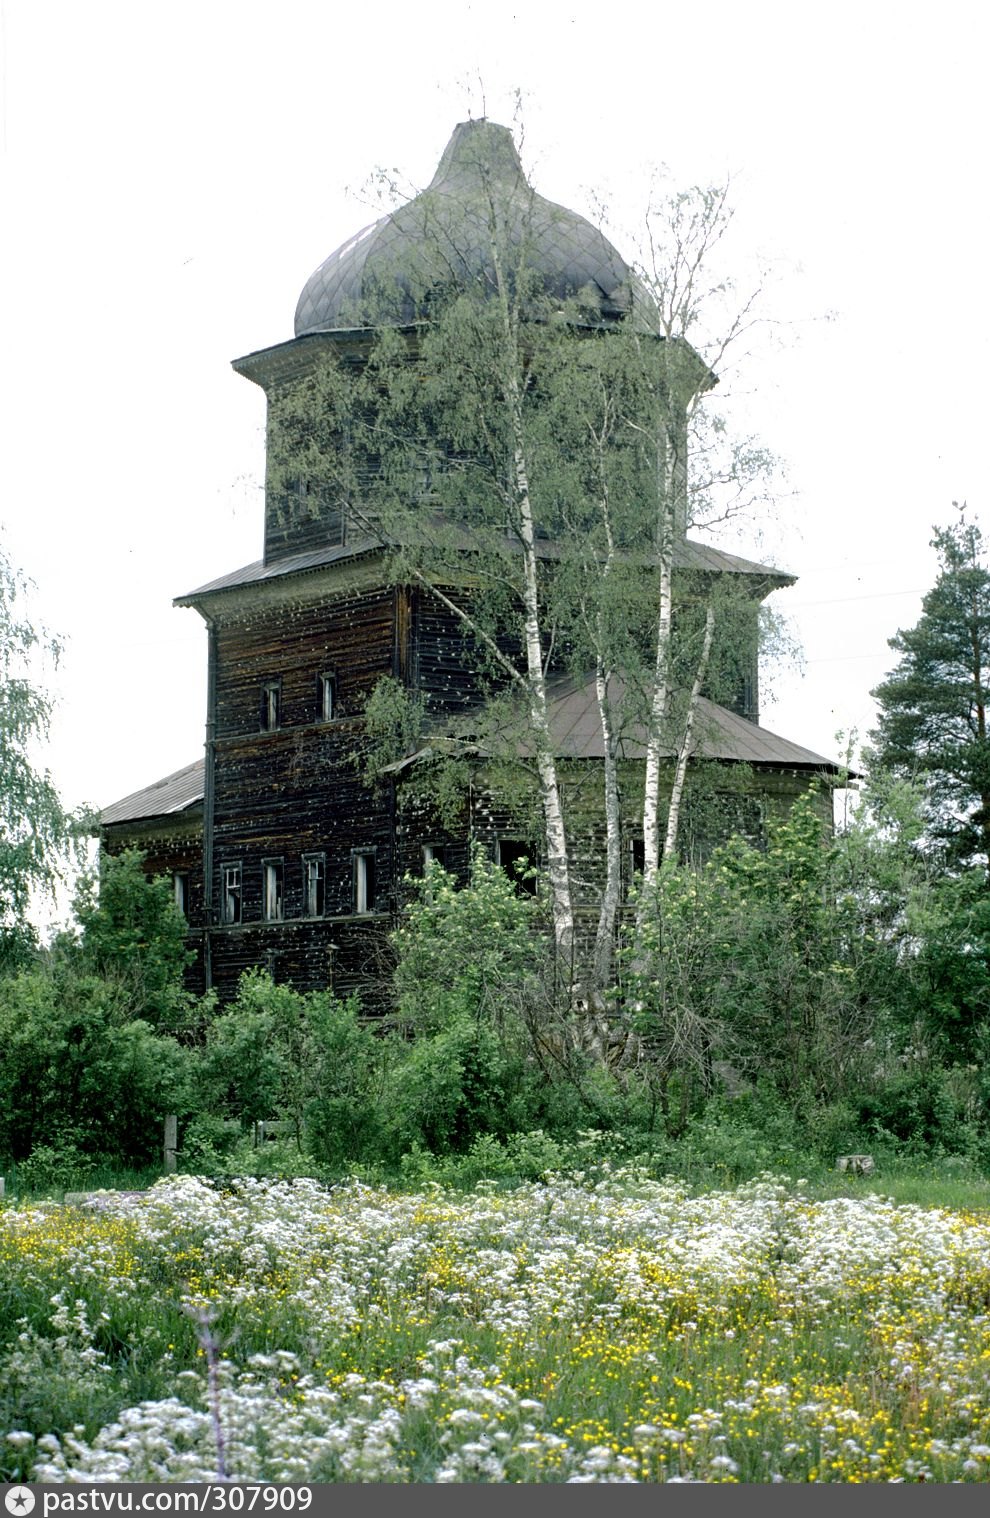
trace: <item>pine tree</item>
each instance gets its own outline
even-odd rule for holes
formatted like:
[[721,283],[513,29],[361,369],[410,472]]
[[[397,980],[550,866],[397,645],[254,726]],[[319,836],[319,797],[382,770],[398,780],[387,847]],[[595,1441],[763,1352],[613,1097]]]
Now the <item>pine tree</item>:
[[988,683],[990,679],[990,570],[987,566],[987,544],[979,525],[967,519],[965,505],[955,503],[959,520],[936,531],[931,543],[938,553],[939,570],[936,582],[924,598],[921,618],[912,629],[899,631],[889,644],[901,657],[894,671],[872,692],[880,707],[880,721],[873,735],[871,760],[901,776],[915,776],[925,782],[930,836],[946,850],[947,860],[954,865],[990,864],[990,744],[987,732]]

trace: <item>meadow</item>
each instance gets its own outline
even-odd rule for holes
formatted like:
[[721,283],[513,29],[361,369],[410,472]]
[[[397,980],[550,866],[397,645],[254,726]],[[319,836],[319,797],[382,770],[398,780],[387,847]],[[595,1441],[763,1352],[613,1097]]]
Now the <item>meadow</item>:
[[803,1184],[771,1176],[703,1195],[634,1168],[600,1166],[507,1188],[485,1181],[465,1193],[430,1185],[410,1194],[358,1183],[169,1177],[138,1197],[108,1193],[91,1209],[41,1202],[0,1210],[0,1475],[44,1482],[261,1480],[307,1482],[981,1482],[990,1479],[990,1212],[897,1202],[877,1189],[853,1196],[812,1196]]

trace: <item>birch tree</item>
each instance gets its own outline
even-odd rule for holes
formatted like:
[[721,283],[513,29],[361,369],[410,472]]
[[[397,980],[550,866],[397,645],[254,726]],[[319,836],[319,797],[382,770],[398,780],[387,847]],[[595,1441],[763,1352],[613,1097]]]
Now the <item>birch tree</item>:
[[[727,184],[720,186],[661,193],[650,198],[639,270],[663,341],[666,375],[650,420],[656,436],[656,545],[660,584],[646,750],[643,819],[645,884],[653,884],[661,855],[674,853],[684,775],[679,761],[675,778],[677,805],[671,805],[665,832],[661,820],[661,774],[670,742],[669,721],[673,687],[673,563],[676,546],[691,526],[707,525],[750,508],[766,494],[777,461],[750,438],[733,438],[721,415],[702,403],[717,382],[721,366],[756,322],[762,282],[738,300],[731,280],[719,272],[719,251],[733,220]],[[680,756],[687,755],[711,647],[710,637],[705,643],[677,747]]]
[[[694,713],[711,657],[713,630],[685,681],[688,708],[673,693],[683,673],[674,657],[675,556],[692,511],[686,453],[689,433],[714,376],[690,342],[705,291],[703,270],[727,223],[726,198],[715,191],[674,198],[665,209],[672,222],[662,243],[653,216],[649,259],[623,318],[606,320],[594,300],[549,295],[536,258],[528,209],[518,176],[507,180],[499,139],[480,134],[467,202],[451,217],[443,197],[418,196],[424,287],[411,293],[416,321],[375,326],[358,363],[329,350],[321,368],[288,390],[277,408],[287,467],[314,475],[389,552],[394,580],[417,585],[463,624],[493,682],[522,703],[542,814],[544,858],[557,952],[568,966],[575,954],[575,917],[567,818],[551,728],[547,673],[568,668],[592,672],[602,737],[606,870],[595,939],[593,983],[599,991],[608,983],[621,887],[620,735],[639,700],[647,736],[643,821],[648,876],[655,873],[663,838],[675,848],[679,804],[663,832],[661,777],[669,754],[681,755],[679,797],[695,735]],[[693,484],[695,502],[715,496],[698,475]],[[731,493],[721,490],[720,509],[732,510]],[[745,326],[740,316],[725,342]]]

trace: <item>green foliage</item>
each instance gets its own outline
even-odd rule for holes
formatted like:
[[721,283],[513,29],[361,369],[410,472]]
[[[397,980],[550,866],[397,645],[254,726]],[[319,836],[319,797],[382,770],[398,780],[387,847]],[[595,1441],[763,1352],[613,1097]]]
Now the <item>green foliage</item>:
[[364,742],[356,758],[367,782],[373,784],[381,779],[383,770],[414,751],[420,738],[424,714],[424,700],[392,676],[384,676],[378,681],[368,697],[364,709]]
[[122,1387],[112,1365],[94,1345],[93,1327],[87,1320],[86,1302],[78,1299],[70,1311],[63,1292],[56,1295],[48,1333],[42,1333],[22,1320],[17,1338],[0,1357],[0,1428],[34,1436],[31,1440],[4,1440],[0,1445],[0,1479],[10,1482],[30,1479],[34,1457],[33,1439],[54,1434],[69,1434],[76,1426],[94,1431],[117,1413],[121,1404]]
[[145,856],[139,849],[128,849],[118,855],[102,854],[98,875],[85,874],[78,885],[74,903],[75,917],[81,931],[80,961],[87,971],[117,989],[131,1016],[144,1019],[160,1030],[180,1034],[194,1019],[193,999],[183,988],[183,972],[195,956],[186,948],[187,922],[174,900],[171,884],[165,876],[149,878],[145,872]]
[[25,972],[5,984],[0,1006],[0,1045],[5,1053],[0,1065],[0,1153],[19,1161],[41,1144],[65,1155],[73,1148],[88,1155],[119,1155],[141,1163],[161,1152],[163,1116],[191,1110],[194,1055],[170,1037],[159,1035],[147,1022],[130,1017],[114,986],[61,960],[52,966]]
[[0,970],[21,968],[31,955],[32,935],[24,923],[33,891],[51,891],[71,861],[80,856],[79,820],[65,811],[49,772],[39,768],[33,754],[37,744],[47,737],[52,707],[51,700],[36,682],[35,667],[45,657],[57,664],[60,650],[57,641],[32,621],[24,606],[30,583],[13,567],[0,547]]
[[399,1154],[416,1145],[440,1154],[467,1149],[481,1134],[504,1135],[510,1127],[512,1089],[521,1074],[518,1062],[487,1023],[460,1015],[446,1028],[415,1039],[395,1073],[389,1123],[389,1140],[392,1153]]
[[[701,868],[666,865],[623,953],[623,991],[657,1080],[668,1121],[682,1128],[700,1097],[714,1088],[717,1063],[726,1061],[738,1079],[768,1077],[794,1108],[808,1112],[848,1091],[876,1063],[883,1022],[880,1009],[863,992],[892,967],[892,957],[879,937],[865,934],[861,914],[864,898],[840,887],[845,840],[830,840],[815,792],[807,792],[784,817],[768,818],[765,850],[735,837]],[[678,1111],[669,1110],[670,1081],[677,1074]]]
[[[374,1136],[379,1119],[379,1087],[384,1046],[360,1021],[356,998],[342,1003],[328,992],[303,995],[284,985],[276,985],[266,973],[252,970],[241,978],[236,999],[208,1028],[200,1081],[204,1105],[211,1111],[237,1119],[242,1125],[275,1119],[291,1123],[297,1155],[305,1144],[316,1159],[332,1168],[361,1157]],[[205,1129],[200,1144],[216,1143]]]
[[917,776],[924,781],[929,824],[934,841],[946,849],[951,862],[990,864],[990,740],[987,733],[987,708],[990,685],[990,570],[987,566],[987,545],[979,525],[967,520],[963,506],[955,523],[936,530],[932,543],[939,559],[936,583],[924,598],[922,615],[915,627],[897,632],[889,644],[901,657],[895,669],[873,693],[881,708],[871,761],[900,775]]
[[990,1006],[990,901],[982,868],[976,867],[954,877],[947,877],[924,892],[917,892],[909,899],[905,925],[915,945],[901,1010],[903,1019],[923,1031],[928,1051],[940,1060],[977,1060],[985,1048]]
[[395,976],[399,1018],[420,1033],[433,1033],[453,1026],[458,1020],[484,1018],[495,1025],[501,1022],[507,1003],[536,973],[542,949],[540,908],[534,899],[519,892],[503,870],[477,846],[472,851],[469,881],[462,887],[434,860],[422,880],[407,882],[412,894],[391,941],[397,957]]

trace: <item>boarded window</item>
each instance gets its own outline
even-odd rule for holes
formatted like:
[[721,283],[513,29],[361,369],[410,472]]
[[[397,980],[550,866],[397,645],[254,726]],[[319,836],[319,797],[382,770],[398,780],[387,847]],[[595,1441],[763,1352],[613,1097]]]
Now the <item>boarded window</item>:
[[221,921],[227,925],[236,925],[242,921],[242,888],[241,865],[238,863],[224,866],[222,876]]
[[284,872],[282,860],[269,860],[263,862],[263,917],[265,921],[282,921],[284,917]]
[[304,915],[308,917],[323,917],[325,909],[325,856],[320,854],[303,855],[303,899]]
[[375,909],[376,883],[376,857],[374,851],[355,851],[353,855],[353,892],[354,912],[359,915],[372,913]]

